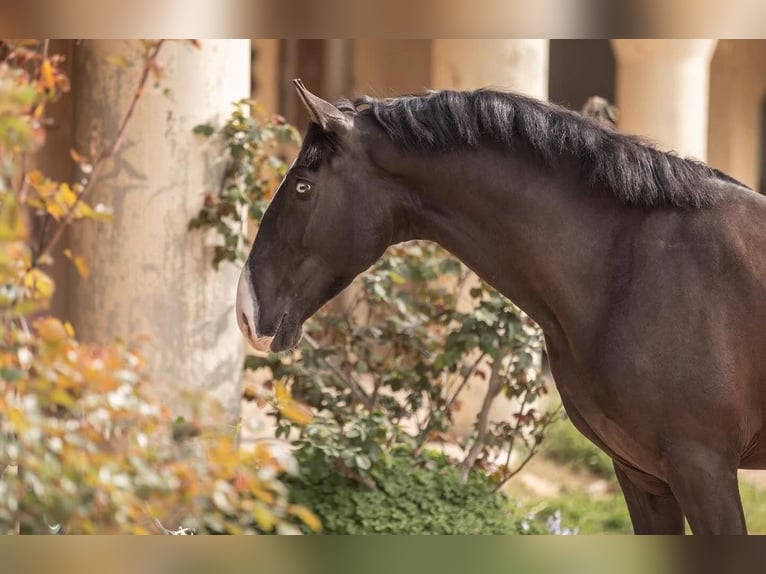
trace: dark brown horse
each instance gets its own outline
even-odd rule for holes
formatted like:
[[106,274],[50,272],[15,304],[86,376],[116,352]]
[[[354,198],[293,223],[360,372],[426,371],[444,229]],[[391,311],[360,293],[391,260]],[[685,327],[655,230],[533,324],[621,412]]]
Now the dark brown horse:
[[766,199],[709,166],[670,155],[563,109],[523,97],[490,91],[433,93],[382,100],[368,98],[333,105],[311,94],[296,80],[297,88],[312,117],[303,147],[265,214],[238,287],[237,318],[252,345],[281,352],[299,342],[303,322],[382,255],[389,245],[414,238],[437,241],[535,319],[544,330],[553,374],[567,412],[578,429],[611,456],[637,533],[684,533],[684,515],[695,533],[746,533],[736,469],[766,467],[766,440],[762,440],[766,396]]

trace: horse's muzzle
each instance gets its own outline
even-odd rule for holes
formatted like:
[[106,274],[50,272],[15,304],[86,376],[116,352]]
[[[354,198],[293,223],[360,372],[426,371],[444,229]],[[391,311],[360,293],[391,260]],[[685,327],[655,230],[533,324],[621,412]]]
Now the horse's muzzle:
[[240,276],[237,289],[236,302],[235,306],[236,310],[237,323],[241,331],[252,347],[259,351],[269,351],[274,337],[272,336],[259,336],[256,328],[258,317],[258,303],[251,289],[250,284],[249,269],[245,267]]

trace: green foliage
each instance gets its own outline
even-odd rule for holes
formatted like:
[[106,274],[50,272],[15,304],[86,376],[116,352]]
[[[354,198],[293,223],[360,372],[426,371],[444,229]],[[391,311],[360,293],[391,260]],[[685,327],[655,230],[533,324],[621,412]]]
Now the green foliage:
[[547,434],[545,444],[541,452],[547,458],[555,462],[575,469],[587,471],[602,478],[616,480],[611,459],[607,455],[575,429],[569,420],[564,416],[562,421],[552,425]]
[[[295,502],[311,506],[323,522],[325,534],[516,534],[536,531],[522,525],[523,519],[504,495],[494,490],[495,486],[487,476],[478,471],[471,472],[466,483],[462,485],[459,471],[451,461],[442,455],[429,452],[414,457],[412,450],[398,449],[390,452],[385,464],[378,465],[371,473],[378,488],[370,489],[336,469],[320,477],[308,472],[289,480],[290,492]],[[298,456],[302,468],[313,468],[316,453],[303,451]]]
[[[189,223],[189,230],[214,228],[222,240],[215,248],[213,264],[216,268],[223,261],[242,261],[246,255],[247,237],[242,228],[243,216],[256,221],[260,220],[273,191],[284,176],[288,167],[283,158],[284,153],[299,142],[300,137],[296,129],[277,114],[268,114],[261,104],[251,100],[245,99],[233,103],[234,109],[219,134],[225,144],[225,163],[224,184],[218,194],[207,194],[202,209]],[[194,127],[193,133],[209,139],[218,131],[213,125],[205,124]]]
[[561,523],[571,530],[581,534],[602,534],[606,533],[629,534],[633,532],[627,508],[621,492],[617,490],[607,495],[596,497],[581,493],[574,493],[555,497],[530,505],[530,510],[534,516],[533,522],[540,524],[549,524],[557,519],[559,514]]

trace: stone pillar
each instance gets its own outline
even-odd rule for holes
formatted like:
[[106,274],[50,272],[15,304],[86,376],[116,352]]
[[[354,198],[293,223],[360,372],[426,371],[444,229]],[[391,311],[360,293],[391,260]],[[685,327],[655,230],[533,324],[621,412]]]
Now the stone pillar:
[[[142,334],[149,338],[142,346],[155,394],[176,413],[190,415],[189,399],[194,399],[197,411],[208,422],[226,424],[239,414],[243,342],[233,315],[238,268],[228,264],[215,271],[212,266],[213,236],[187,231],[188,222],[201,206],[205,192],[218,192],[224,167],[219,160],[220,144],[192,134],[193,127],[204,122],[222,120],[231,110],[230,102],[250,95],[250,40],[204,40],[199,50],[182,43],[168,42],[158,55],[166,70],[160,86],[169,90],[167,95],[149,88],[137,107],[118,155],[106,167],[89,201],[114,206],[114,221],[106,223],[84,222],[72,228],[71,249],[90,263],[91,275],[86,280],[76,276],[70,285],[72,319],[81,340],[103,342],[119,337],[129,341]],[[87,150],[92,128],[101,132],[103,141],[112,142],[119,122],[128,107],[140,70],[136,68],[122,69],[106,61],[108,55],[137,54],[140,44],[134,41],[84,41],[75,50],[75,141],[78,150]],[[220,400],[226,409],[226,418],[215,412],[212,396]]]
[[691,156],[704,161],[707,157],[708,104],[710,77],[710,62],[717,40],[700,39],[696,40],[676,39],[650,40],[612,40],[617,62],[617,104],[620,110],[619,126],[622,132],[639,134],[657,142],[661,147],[673,150],[684,156]]
[[549,40],[527,39],[493,39],[491,40],[433,40],[431,67],[432,87],[436,89],[451,89],[466,90],[486,87],[510,90],[540,99],[548,99],[548,68]]

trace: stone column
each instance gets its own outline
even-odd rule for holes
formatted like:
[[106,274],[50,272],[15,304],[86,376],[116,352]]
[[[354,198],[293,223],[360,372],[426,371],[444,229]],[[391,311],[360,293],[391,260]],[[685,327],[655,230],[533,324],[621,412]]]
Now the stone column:
[[487,87],[507,89],[540,99],[548,99],[548,66],[549,44],[548,40],[529,39],[494,39],[492,40],[433,40],[431,66],[432,87],[436,89],[454,89],[463,90]]
[[620,131],[639,134],[657,142],[663,148],[674,150],[684,156],[691,156],[703,160],[707,158],[708,105],[710,77],[710,61],[716,45],[716,40],[649,39],[645,40],[612,40],[617,62],[617,104],[620,110]]
[[[231,110],[230,103],[250,94],[250,40],[204,40],[199,50],[182,43],[168,42],[158,56],[167,71],[160,85],[170,93],[149,89],[139,103],[118,155],[106,167],[90,201],[114,206],[113,223],[82,222],[71,230],[71,249],[90,263],[91,275],[86,279],[75,277],[70,285],[72,319],[81,340],[103,342],[119,337],[129,341],[143,334],[149,338],[143,345],[154,393],[177,414],[190,414],[192,397],[203,420],[224,424],[239,414],[243,343],[233,315],[238,268],[223,264],[218,272],[211,267],[213,236],[187,231],[187,223],[201,206],[205,192],[217,193],[222,176],[221,145],[191,133],[194,126],[204,122],[222,120]],[[138,68],[120,68],[106,61],[108,55],[137,54],[140,44],[134,41],[84,41],[75,50],[75,138],[77,149],[87,150],[92,128],[101,132],[103,141],[110,142],[134,92],[139,72]],[[226,410],[226,418],[215,412],[213,397],[220,399]]]

